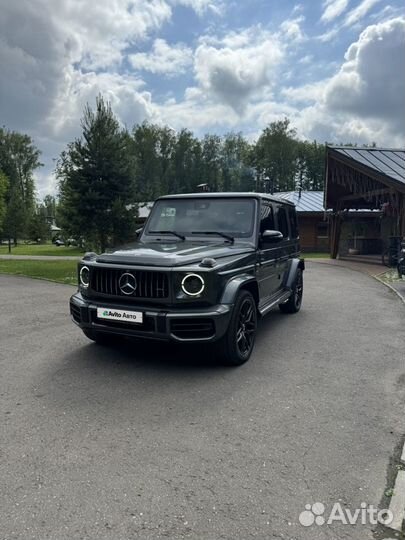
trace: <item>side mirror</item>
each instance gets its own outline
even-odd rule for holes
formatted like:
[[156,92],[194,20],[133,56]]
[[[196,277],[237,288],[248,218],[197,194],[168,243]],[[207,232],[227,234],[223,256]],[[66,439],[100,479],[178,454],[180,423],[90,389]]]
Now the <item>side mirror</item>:
[[139,227],[141,228],[136,229],[135,233],[137,238],[138,237],[141,235],[141,234],[143,230],[143,227]]
[[283,235],[280,231],[272,230],[265,230],[261,235],[262,242],[268,244],[273,243],[277,243],[283,240],[284,236]]

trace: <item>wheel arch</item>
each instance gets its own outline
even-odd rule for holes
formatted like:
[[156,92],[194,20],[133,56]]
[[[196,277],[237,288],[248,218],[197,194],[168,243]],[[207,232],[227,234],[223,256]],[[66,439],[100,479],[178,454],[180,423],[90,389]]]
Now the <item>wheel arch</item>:
[[231,279],[226,285],[221,298],[221,303],[230,304],[234,304],[238,294],[241,290],[245,290],[249,291],[252,295],[257,306],[259,302],[259,291],[257,281],[255,277],[251,275],[242,275]]
[[305,269],[305,263],[304,259],[296,258],[292,259],[291,260],[288,271],[285,276],[284,286],[287,288],[291,288],[293,284],[298,270],[304,271]]

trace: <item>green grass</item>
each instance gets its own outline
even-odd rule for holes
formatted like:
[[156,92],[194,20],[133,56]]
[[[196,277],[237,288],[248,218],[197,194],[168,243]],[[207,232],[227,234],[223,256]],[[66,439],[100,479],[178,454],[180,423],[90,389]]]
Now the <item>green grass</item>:
[[392,268],[381,274],[378,275],[379,279],[383,280],[383,281],[388,283],[401,282],[405,281],[405,277],[400,277],[396,268]]
[[330,257],[330,253],[325,253],[311,252],[305,253],[307,252],[302,252],[302,256],[305,260],[305,258],[311,259],[309,258],[324,258],[329,259]]
[[68,260],[49,260],[45,261],[33,260],[0,260],[0,273],[24,276],[40,279],[43,279],[66,284],[75,285],[77,284],[77,262]]
[[[27,255],[50,256],[48,255],[57,256],[81,256],[84,252],[80,248],[72,246],[71,247],[63,246],[58,247],[54,245],[49,243],[50,244],[21,244],[16,247],[12,247],[11,252],[12,255]],[[0,255],[8,255],[8,245],[0,245]]]

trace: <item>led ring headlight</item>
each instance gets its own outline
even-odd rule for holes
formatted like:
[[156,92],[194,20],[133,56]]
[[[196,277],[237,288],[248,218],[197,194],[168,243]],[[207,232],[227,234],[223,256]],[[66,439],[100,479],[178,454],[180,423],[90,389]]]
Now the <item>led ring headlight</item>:
[[88,267],[86,266],[82,266],[79,273],[80,281],[81,285],[86,288],[89,286],[90,280],[90,271]]
[[183,279],[181,283],[181,287],[184,293],[190,296],[198,296],[204,291],[205,285],[204,279],[198,274],[191,273],[186,275]]

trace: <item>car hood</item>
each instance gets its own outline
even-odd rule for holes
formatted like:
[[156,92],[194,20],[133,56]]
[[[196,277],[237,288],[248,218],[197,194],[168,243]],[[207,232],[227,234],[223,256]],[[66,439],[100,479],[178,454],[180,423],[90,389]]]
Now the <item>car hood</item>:
[[200,262],[203,258],[208,257],[217,259],[228,257],[236,256],[254,251],[253,247],[247,244],[226,244],[222,241],[216,242],[203,243],[195,241],[186,241],[172,242],[156,242],[132,244],[129,246],[125,246],[108,253],[97,256],[96,261],[100,263],[169,267],[182,266]]

